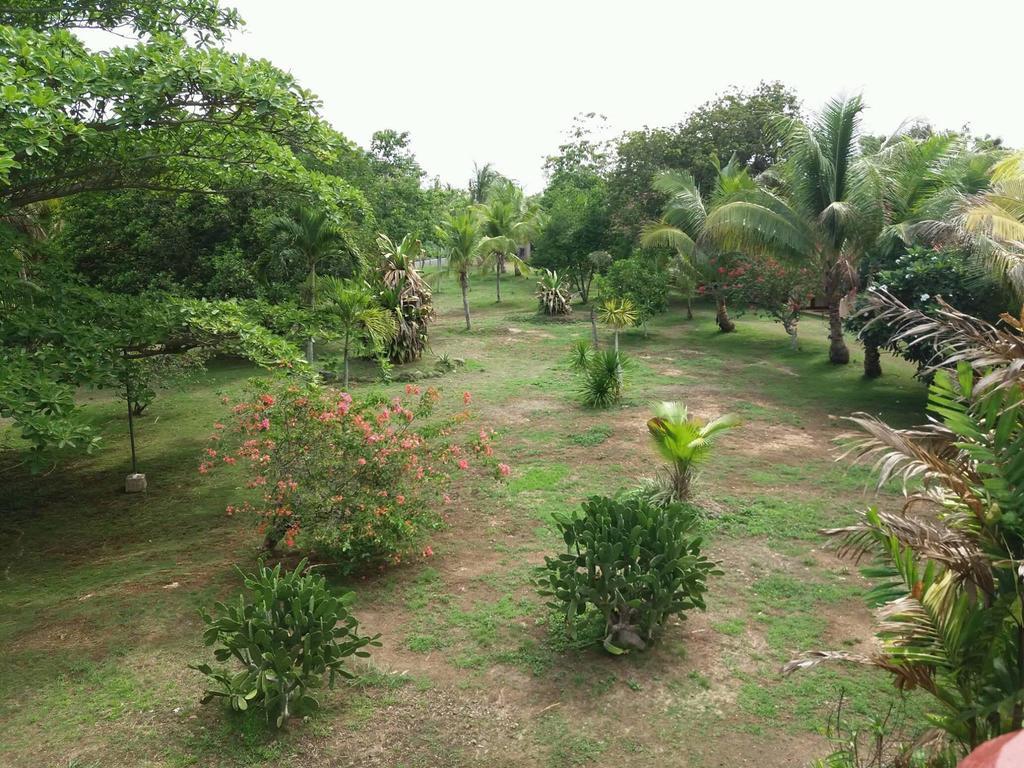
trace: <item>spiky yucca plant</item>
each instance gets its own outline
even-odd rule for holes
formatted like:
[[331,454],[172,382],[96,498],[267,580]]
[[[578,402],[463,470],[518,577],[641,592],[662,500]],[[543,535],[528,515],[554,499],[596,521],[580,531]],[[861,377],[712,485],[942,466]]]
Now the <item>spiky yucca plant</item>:
[[591,408],[608,408],[621,402],[624,388],[625,370],[629,362],[627,357],[616,350],[592,351],[583,371],[583,376],[580,389],[584,405]]
[[571,296],[571,291],[567,288],[565,280],[555,271],[544,269],[537,284],[538,288],[536,295],[540,311],[548,315],[565,315],[573,312],[570,304]]
[[691,495],[691,487],[696,467],[706,459],[715,438],[721,433],[740,425],[738,417],[732,414],[725,414],[707,423],[689,413],[687,406],[679,402],[661,402],[654,407],[654,415],[646,424],[657,449],[669,464],[669,486],[672,500],[684,501]]
[[1002,328],[963,314],[943,302],[934,318],[909,309],[885,293],[871,296],[881,322],[888,322],[907,343],[929,339],[941,352],[930,394],[931,423],[914,429],[896,430],[875,417],[860,413],[850,419],[863,433],[849,438],[847,454],[855,460],[873,462],[880,485],[893,478],[919,481],[922,490],[907,494],[901,512],[868,509],[854,525],[826,531],[838,544],[839,553],[856,561],[870,554],[878,563],[864,573],[881,580],[870,596],[878,611],[880,650],[868,655],[817,650],[791,662],[783,670],[790,672],[830,660],[872,665],[888,671],[901,689],[919,688],[931,695],[937,708],[928,717],[945,734],[954,750],[964,753],[990,738],[1021,728],[1024,723],[1024,374],[1024,317],[1005,316]]

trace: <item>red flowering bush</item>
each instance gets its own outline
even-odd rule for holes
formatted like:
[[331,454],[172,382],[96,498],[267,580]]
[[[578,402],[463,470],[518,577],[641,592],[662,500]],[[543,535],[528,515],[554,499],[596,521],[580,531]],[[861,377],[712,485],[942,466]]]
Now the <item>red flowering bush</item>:
[[727,302],[734,307],[751,309],[782,323],[790,338],[794,350],[798,342],[797,332],[801,309],[809,304],[819,282],[814,271],[806,267],[785,264],[769,257],[760,258],[732,256],[715,267],[719,280],[716,288]]
[[229,427],[219,423],[199,470],[204,475],[221,464],[243,464],[258,500],[228,507],[228,513],[250,511],[259,516],[266,547],[298,547],[335,562],[345,573],[400,560],[414,551],[428,557],[433,550],[423,546],[427,533],[441,524],[440,506],[453,469],[465,470],[476,464],[493,465],[492,432],[482,429],[472,441],[462,445],[452,436],[457,425],[469,419],[470,393],[464,393],[461,409],[452,415],[427,421],[441,397],[437,390],[408,385],[404,396],[389,401],[379,396],[356,402],[347,392],[311,386],[275,388],[264,382],[255,384],[250,396],[233,406],[234,423]]

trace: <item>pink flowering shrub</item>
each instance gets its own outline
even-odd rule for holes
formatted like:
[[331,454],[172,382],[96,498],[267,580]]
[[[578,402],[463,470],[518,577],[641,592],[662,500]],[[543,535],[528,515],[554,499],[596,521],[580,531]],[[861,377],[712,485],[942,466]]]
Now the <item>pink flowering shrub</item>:
[[427,420],[442,397],[436,390],[407,385],[405,395],[389,401],[378,397],[355,402],[349,393],[327,388],[293,386],[273,389],[263,382],[246,399],[233,406],[234,425],[217,424],[199,471],[205,474],[222,464],[243,464],[256,500],[229,506],[228,513],[251,512],[258,516],[266,547],[297,547],[337,564],[345,573],[397,562],[413,552],[428,557],[433,551],[423,543],[429,531],[441,526],[440,506],[450,500],[445,492],[452,472],[493,465],[492,431],[481,429],[471,441],[461,445],[454,436],[457,426],[470,418],[468,392],[454,415]]
[[808,267],[783,263],[769,257],[749,257],[733,256],[726,259],[711,260],[718,279],[714,290],[733,307],[740,309],[746,308],[767,316],[781,323],[790,337],[793,348],[797,346],[797,335],[801,309],[809,305],[820,280],[813,270]]

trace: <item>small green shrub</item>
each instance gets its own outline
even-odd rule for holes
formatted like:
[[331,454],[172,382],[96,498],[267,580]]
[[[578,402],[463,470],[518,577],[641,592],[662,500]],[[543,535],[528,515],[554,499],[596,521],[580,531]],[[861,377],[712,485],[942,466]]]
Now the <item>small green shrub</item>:
[[657,449],[669,464],[669,474],[666,489],[670,501],[684,501],[689,498],[694,474],[698,465],[706,459],[717,435],[740,425],[739,419],[734,414],[726,414],[706,423],[697,417],[690,415],[686,406],[678,402],[661,402],[654,407],[654,415],[646,424]]
[[304,572],[307,561],[303,559],[292,572],[282,572],[280,564],[272,569],[261,564],[257,572],[244,577],[244,584],[251,596],[250,602],[240,595],[237,605],[216,604],[217,619],[203,611],[203,617],[208,626],[203,635],[205,645],[220,644],[213,654],[219,663],[234,659],[242,665],[242,671],[216,670],[205,664],[191,666],[206,675],[213,687],[205,692],[203,704],[220,697],[226,699],[233,710],[244,711],[252,707],[264,707],[267,719],[280,728],[289,716],[305,714],[320,706],[309,690],[319,687],[325,674],[329,674],[329,685],[333,687],[336,676],[354,677],[342,667],[346,657],[352,656],[367,657],[366,646],[380,646],[377,637],[359,636],[357,619],[346,610],[355,595],[349,592],[337,598],[330,592],[323,576]]
[[595,446],[604,443],[613,433],[613,429],[606,425],[600,424],[592,427],[581,433],[573,434],[568,436],[568,441],[576,445],[587,447]]
[[583,376],[579,389],[584,405],[591,408],[608,408],[621,402],[624,388],[625,370],[629,363],[629,359],[625,355],[613,350],[594,351],[582,372]]
[[596,495],[582,505],[582,516],[552,515],[566,545],[566,552],[555,557],[547,557],[534,578],[540,595],[551,598],[547,606],[563,614],[572,634],[580,617],[594,609],[604,618],[604,647],[613,654],[644,648],[653,641],[667,618],[694,608],[704,609],[707,576],[718,573],[714,564],[701,554],[701,538],[693,534],[698,521],[694,510],[678,503],[660,507],[639,496],[621,500]]

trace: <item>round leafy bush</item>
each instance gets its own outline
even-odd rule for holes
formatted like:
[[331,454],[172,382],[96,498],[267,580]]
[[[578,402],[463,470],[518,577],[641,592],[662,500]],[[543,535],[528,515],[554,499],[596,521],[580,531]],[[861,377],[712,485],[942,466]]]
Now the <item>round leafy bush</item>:
[[353,677],[342,665],[348,656],[368,657],[367,646],[379,646],[378,638],[358,635],[358,620],[347,611],[355,593],[335,597],[328,588],[323,576],[305,572],[307,560],[303,560],[290,572],[283,572],[280,565],[271,569],[261,564],[256,573],[243,577],[250,597],[240,596],[237,604],[216,603],[218,617],[214,618],[204,611],[203,617],[208,626],[203,635],[206,646],[219,644],[214,654],[218,662],[235,659],[243,668],[237,672],[211,668],[207,663],[191,667],[206,675],[213,687],[205,692],[203,703],[219,698],[227,700],[234,711],[245,711],[251,707],[264,708],[268,720],[280,728],[289,716],[306,714],[320,705],[310,691],[320,686],[326,673],[332,688],[337,676]]
[[563,613],[572,633],[587,610],[596,610],[605,620],[604,648],[618,655],[632,649],[642,650],[652,642],[668,617],[696,608],[703,610],[707,576],[720,572],[701,552],[701,539],[694,532],[699,520],[694,509],[682,504],[656,505],[642,495],[618,499],[596,496],[582,504],[582,514],[553,516],[566,545],[566,553],[547,558],[534,579],[540,595],[551,598],[548,606]]

